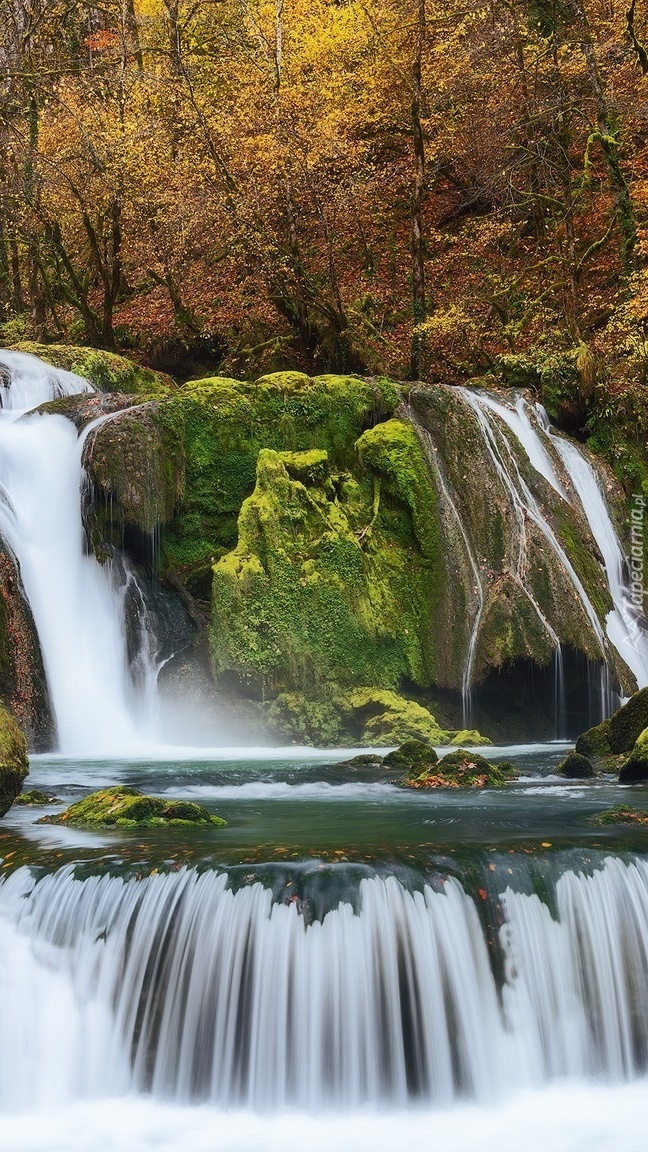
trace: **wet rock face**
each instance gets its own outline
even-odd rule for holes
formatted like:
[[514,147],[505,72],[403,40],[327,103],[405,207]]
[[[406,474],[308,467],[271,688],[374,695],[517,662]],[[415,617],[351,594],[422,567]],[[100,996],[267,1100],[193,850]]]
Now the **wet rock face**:
[[630,755],[620,768],[619,777],[619,782],[623,784],[645,783],[648,779],[648,725],[636,740]]
[[631,698],[622,708],[618,710],[610,720],[609,739],[610,749],[613,754],[619,754],[631,751],[644,730],[648,727],[648,687],[634,694]]
[[0,816],[5,815],[18,795],[20,794],[23,782],[28,773],[27,746],[26,739],[12,715],[0,704]]
[[30,749],[37,752],[49,750],[54,743],[55,731],[48,688],[37,634],[31,611],[24,595],[14,558],[0,540],[0,696],[6,701],[26,736]]

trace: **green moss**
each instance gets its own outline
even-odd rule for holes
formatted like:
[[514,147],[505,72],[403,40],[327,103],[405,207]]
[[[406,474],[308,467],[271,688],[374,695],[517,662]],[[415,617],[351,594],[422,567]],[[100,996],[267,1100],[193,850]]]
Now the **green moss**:
[[496,764],[474,752],[462,748],[446,755],[436,764],[422,771],[417,770],[418,766],[414,764],[403,782],[408,788],[423,789],[446,787],[453,788],[471,788],[502,787],[516,777],[517,770],[507,762]]
[[167,395],[174,383],[170,379],[119,355],[91,348],[62,345],[44,345],[28,342],[16,344],[15,350],[35,356],[57,368],[72,372],[86,379],[101,391],[123,393],[149,397]]
[[576,742],[575,751],[580,754],[589,758],[602,758],[610,756],[612,752],[610,745],[610,721],[606,720],[593,727],[580,735]]
[[267,707],[265,714],[270,729],[281,738],[302,744],[323,747],[337,744],[343,740],[340,713],[333,703],[326,700],[309,700],[302,693],[282,693]]
[[335,483],[339,476],[323,482],[324,457],[316,457],[318,484],[305,484],[291,476],[298,468],[305,479],[314,462],[310,452],[302,459],[263,449],[258,456],[256,490],[243,504],[238,522],[239,540],[236,547],[214,566],[211,648],[216,674],[234,673],[245,680],[256,680],[266,692],[297,691],[312,699],[328,695],[337,686],[367,683],[394,689],[405,675],[417,684],[430,681],[424,624],[427,617],[425,568],[406,507],[399,511],[410,528],[397,540],[376,523],[375,490],[370,482],[362,486]]
[[648,780],[648,725],[639,735],[627,760],[622,764],[619,774],[619,782],[625,784],[642,783]]
[[430,768],[438,762],[438,757],[434,748],[425,742],[418,740],[409,740],[383,758],[383,764],[388,767],[408,770],[411,775],[415,769],[417,773]]
[[44,823],[89,828],[135,828],[205,826],[224,827],[227,821],[211,814],[200,805],[183,801],[173,802],[145,795],[130,787],[112,787],[91,794],[59,814],[42,818],[38,823]]
[[648,688],[644,688],[633,695],[627,703],[613,715],[610,721],[609,740],[612,753],[617,754],[631,751],[641,734],[648,726]]
[[413,741],[439,745],[448,744],[450,735],[443,731],[433,715],[423,706],[392,691],[361,687],[353,690],[341,701],[341,707],[347,723],[358,736],[358,741],[367,746],[384,746],[401,745]]
[[634,809],[630,805],[620,804],[602,812],[593,818],[592,823],[603,826],[612,826],[616,825],[627,826],[648,826],[648,812]]
[[[277,373],[251,383],[217,377],[187,383],[157,410],[156,421],[182,431],[186,466],[183,496],[174,518],[162,537],[163,562],[190,582],[202,580],[219,551],[234,548],[237,538],[237,520],[242,504],[255,488],[257,457],[265,447],[290,454],[319,450],[327,453],[333,472],[349,471],[355,464],[354,444],[366,426],[392,413],[400,398],[396,386],[387,382],[375,383],[352,377],[323,376],[310,378],[298,373]],[[302,463],[307,483],[317,480],[319,465],[315,457],[310,463]],[[286,457],[286,466],[295,477],[294,462]]]
[[5,814],[21,791],[22,784],[28,772],[27,746],[25,737],[11,714],[0,703],[0,817]]
[[43,806],[56,803],[56,804],[63,803],[57,797],[48,794],[38,789],[31,789],[18,795],[15,801],[15,805],[26,806]]
[[557,774],[570,779],[579,779],[590,778],[595,775],[594,769],[589,759],[584,755],[576,751],[572,751],[560,762],[556,769]]

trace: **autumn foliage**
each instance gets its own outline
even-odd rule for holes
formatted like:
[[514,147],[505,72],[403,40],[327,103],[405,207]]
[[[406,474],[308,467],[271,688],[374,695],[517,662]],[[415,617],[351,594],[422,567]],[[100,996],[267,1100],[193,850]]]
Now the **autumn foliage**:
[[126,348],[163,367],[196,355],[226,374],[249,375],[286,366],[461,380],[571,351],[583,394],[604,378],[621,394],[648,382],[648,159],[646,147],[648,0],[620,5],[608,0],[203,0],[5,0],[0,51],[0,321],[6,343],[24,336]]

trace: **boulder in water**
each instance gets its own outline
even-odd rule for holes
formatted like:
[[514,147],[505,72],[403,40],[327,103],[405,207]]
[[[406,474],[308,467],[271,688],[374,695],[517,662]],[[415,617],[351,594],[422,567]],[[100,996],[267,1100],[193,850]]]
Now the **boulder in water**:
[[648,781],[648,728],[647,726],[637,739],[630,755],[622,765],[619,772],[619,783],[626,784],[643,783]]
[[0,816],[4,815],[9,809],[21,790],[22,784],[28,773],[27,746],[25,737],[15,720],[4,707],[0,704]]
[[161,798],[145,795],[133,788],[117,786],[94,792],[57,815],[44,817],[37,823],[61,825],[83,828],[135,828],[208,826],[225,827],[226,821],[208,811],[200,805],[184,801],[168,801]]
[[15,805],[28,807],[43,806],[54,804],[60,804],[63,802],[57,797],[46,793],[38,789],[31,789],[19,794],[15,801]]
[[610,825],[633,826],[644,826],[648,825],[648,812],[634,809],[625,804],[619,804],[602,812],[593,818],[593,823],[604,826]]
[[617,711],[610,720],[610,736],[609,740],[611,752],[615,754],[630,752],[641,735],[648,726],[648,686],[635,693],[622,708]]
[[582,779],[594,777],[595,773],[594,768],[590,760],[584,755],[576,751],[572,751],[561,761],[556,770],[558,775],[562,776],[569,779]]
[[438,760],[437,753],[431,745],[423,741],[414,739],[407,741],[384,758],[383,762],[385,766],[408,770],[410,774],[414,772],[419,773],[428,769],[437,764]]
[[610,720],[608,719],[582,733],[578,738],[575,745],[575,752],[584,757],[604,758],[611,755],[610,738]]
[[508,762],[494,763],[474,751],[459,749],[446,755],[431,767],[419,772],[414,765],[404,782],[405,786],[416,789],[437,788],[474,788],[501,787],[517,776],[517,771],[513,765]]

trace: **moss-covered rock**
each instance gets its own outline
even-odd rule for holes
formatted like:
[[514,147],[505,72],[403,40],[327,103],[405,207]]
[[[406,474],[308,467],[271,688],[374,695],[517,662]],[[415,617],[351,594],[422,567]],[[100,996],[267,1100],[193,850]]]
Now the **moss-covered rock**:
[[[94,508],[95,520],[94,529],[100,531],[104,540],[117,532],[120,536],[112,542],[120,544],[124,526],[134,527],[147,536],[152,536],[158,528],[171,520],[184,488],[184,457],[180,432],[170,424],[156,421],[157,402],[152,401],[118,413],[102,424],[87,439],[84,451],[83,464],[104,504]],[[102,514],[104,509],[103,523],[95,519]]]
[[[428,564],[415,531],[409,507],[384,497],[399,525],[379,523],[381,498],[371,480],[363,485],[333,471],[322,481],[323,458],[318,458],[319,482],[313,485],[293,478],[297,458],[266,449],[258,453],[256,489],[243,504],[238,521],[238,546],[214,565],[211,649],[216,676],[236,675],[242,682],[255,683],[265,692],[298,691],[312,699],[331,696],[331,688],[367,684],[395,690],[404,676],[418,684],[430,683],[432,655],[425,623],[432,606],[427,595]],[[384,736],[376,727],[375,739]]]
[[27,746],[26,739],[15,720],[4,706],[0,704],[0,818],[8,811],[15,799],[20,793],[23,782],[28,773]]
[[437,764],[438,756],[434,748],[426,742],[414,739],[407,741],[384,757],[383,764],[388,767],[407,770],[409,774],[419,774]]
[[648,827],[648,812],[634,809],[630,805],[620,804],[602,812],[593,818],[592,822],[597,825],[604,826],[615,826],[617,825],[629,827],[636,826]]
[[223,819],[210,813],[200,805],[184,801],[170,801],[142,794],[132,787],[111,787],[91,794],[59,814],[44,817],[38,822],[84,828],[137,828],[206,826],[223,827],[227,824]]
[[31,610],[24,594],[19,572],[15,559],[0,539],[0,699],[5,700],[27,739],[29,747],[34,751],[44,751],[50,747],[54,736],[54,725],[47,682],[37,632]]
[[352,690],[340,704],[346,721],[358,735],[359,742],[367,746],[400,746],[408,742],[421,742],[426,745],[442,745],[450,743],[451,735],[443,730],[429,710],[417,702],[407,699],[393,691],[362,687]]
[[407,787],[417,789],[442,788],[473,788],[502,787],[517,776],[517,770],[507,762],[495,763],[476,753],[465,749],[460,749],[447,754],[430,768],[420,771],[415,763],[403,782]]
[[173,521],[162,537],[162,559],[167,567],[175,569],[190,586],[201,586],[216,557],[233,548],[237,539],[237,523],[243,502],[255,488],[257,460],[262,448],[287,454],[284,460],[289,475],[311,486],[324,476],[322,458],[310,454],[319,451],[327,452],[329,469],[341,477],[355,466],[355,443],[364,429],[393,414],[401,395],[394,383],[382,380],[369,381],[350,376],[325,375],[311,378],[299,373],[274,373],[251,383],[218,377],[188,382],[159,408],[156,420],[181,432],[186,466],[184,493]]
[[35,807],[63,803],[57,796],[50,795],[39,789],[32,789],[20,793],[17,797],[14,803],[18,806]]
[[648,781],[648,725],[639,735],[629,756],[621,766],[619,772],[619,783],[626,784],[642,783]]
[[618,754],[631,751],[642,732],[648,727],[648,686],[635,693],[626,704],[615,713],[610,720],[609,738],[610,748],[613,754]]
[[272,732],[281,739],[285,739],[300,744],[324,747],[344,743],[344,739],[340,711],[331,700],[312,700],[300,693],[289,692],[281,694],[266,707],[265,716]]
[[125,357],[101,350],[86,347],[69,345],[45,345],[29,342],[15,344],[14,350],[35,356],[56,368],[72,372],[88,381],[101,391],[124,393],[139,396],[157,396],[167,394],[174,384],[171,378],[144,367]]
[[604,758],[610,756],[612,752],[610,745],[610,723],[608,719],[582,733],[578,738],[575,745],[575,750],[578,754],[590,758]]
[[572,751],[559,763],[556,769],[557,774],[569,779],[581,779],[590,778],[595,775],[594,768],[589,759],[585,756],[576,751]]

